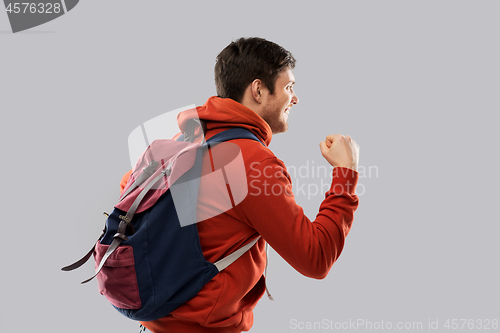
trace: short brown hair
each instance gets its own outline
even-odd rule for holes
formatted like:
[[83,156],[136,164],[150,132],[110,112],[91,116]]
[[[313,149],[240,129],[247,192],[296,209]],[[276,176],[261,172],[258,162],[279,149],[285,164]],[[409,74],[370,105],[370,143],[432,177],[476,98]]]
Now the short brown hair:
[[272,95],[274,92],[276,80],[280,73],[287,68],[294,69],[296,61],[290,52],[275,43],[266,40],[261,38],[253,37],[249,38],[241,38],[231,43],[225,48],[220,53],[217,57],[214,70],[217,95],[223,98],[230,98],[240,103],[248,85],[256,79],[260,79]]

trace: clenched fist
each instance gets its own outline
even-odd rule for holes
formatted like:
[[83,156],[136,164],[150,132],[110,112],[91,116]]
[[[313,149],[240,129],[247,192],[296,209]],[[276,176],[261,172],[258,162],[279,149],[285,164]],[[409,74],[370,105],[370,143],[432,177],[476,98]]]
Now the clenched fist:
[[320,147],[322,155],[333,167],[346,167],[351,169],[357,171],[358,167],[359,150],[359,146],[353,139],[346,135],[336,134],[334,135],[328,135],[325,140],[320,143]]

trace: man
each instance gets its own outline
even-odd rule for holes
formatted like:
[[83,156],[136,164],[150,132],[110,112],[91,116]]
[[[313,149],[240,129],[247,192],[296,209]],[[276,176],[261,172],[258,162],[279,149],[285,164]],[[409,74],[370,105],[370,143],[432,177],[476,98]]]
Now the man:
[[[354,212],[358,204],[355,188],[357,182],[358,146],[349,136],[329,135],[319,144],[322,155],[334,168],[332,184],[321,205],[316,220],[312,222],[305,216],[301,207],[297,205],[292,194],[290,177],[283,162],[278,159],[268,147],[274,134],[285,132],[288,128],[287,122],[290,110],[299,100],[293,89],[295,81],[292,71],[295,65],[295,60],[290,52],[276,44],[260,38],[242,38],[230,44],[218,55],[215,67],[215,79],[218,97],[212,97],[201,107],[181,113],[178,118],[180,129],[184,130],[189,119],[198,118],[206,122],[206,138],[233,127],[243,127],[255,134],[265,145],[253,140],[243,139],[232,140],[239,148],[242,154],[248,185],[248,195],[231,209],[198,223],[197,227],[204,256],[209,261],[214,262],[228,255],[260,235],[261,239],[248,252],[206,284],[194,298],[179,307],[167,316],[155,321],[141,323],[152,332],[211,332],[230,333],[248,331],[253,323],[253,309],[266,290],[264,272],[266,264],[265,243],[269,243],[283,258],[299,272],[309,277],[320,279],[325,277],[343,249],[345,239],[351,227]],[[202,214],[214,204],[210,194],[217,190],[201,178],[197,214]],[[210,161],[205,159],[202,167],[210,172]],[[122,190],[126,183],[127,174],[122,183]]]

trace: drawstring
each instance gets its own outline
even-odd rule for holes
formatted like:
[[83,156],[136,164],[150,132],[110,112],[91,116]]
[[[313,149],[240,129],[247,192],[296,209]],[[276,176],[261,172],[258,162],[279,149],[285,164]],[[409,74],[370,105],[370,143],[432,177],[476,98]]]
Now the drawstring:
[[274,299],[270,293],[267,286],[267,275],[268,261],[269,263],[268,256],[268,243],[266,241],[266,258],[265,275],[265,286],[267,295],[270,300],[273,301]]

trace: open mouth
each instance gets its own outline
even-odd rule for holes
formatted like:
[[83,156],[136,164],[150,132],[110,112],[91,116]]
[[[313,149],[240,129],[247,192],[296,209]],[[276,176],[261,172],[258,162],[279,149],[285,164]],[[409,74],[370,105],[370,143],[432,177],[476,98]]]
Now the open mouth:
[[289,115],[290,108],[286,108],[284,112],[285,114]]

